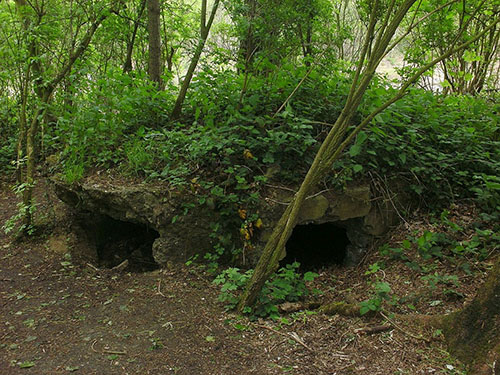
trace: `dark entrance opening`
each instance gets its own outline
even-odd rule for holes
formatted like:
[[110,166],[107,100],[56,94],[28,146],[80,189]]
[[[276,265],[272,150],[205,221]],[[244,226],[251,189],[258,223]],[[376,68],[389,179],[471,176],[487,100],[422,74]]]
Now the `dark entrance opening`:
[[346,258],[347,248],[350,242],[347,236],[346,229],[332,223],[326,223],[322,224],[315,224],[297,225],[294,229],[286,245],[286,256],[281,262],[281,264],[288,264],[296,261],[300,263],[302,271],[307,271],[316,270],[333,265],[343,265]]
[[153,270],[159,268],[152,255],[152,247],[154,240],[160,236],[158,232],[142,224],[139,224],[117,220],[104,215],[99,215],[92,225],[94,238],[100,267],[112,268],[127,260],[129,261],[125,271],[136,272],[144,272]]

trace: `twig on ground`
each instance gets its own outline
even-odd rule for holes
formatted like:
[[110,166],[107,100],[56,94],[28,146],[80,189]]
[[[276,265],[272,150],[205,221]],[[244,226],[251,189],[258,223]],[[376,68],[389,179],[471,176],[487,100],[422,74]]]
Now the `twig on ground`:
[[158,294],[166,298],[166,296],[162,293],[160,288],[161,286],[161,280],[158,280],[157,294]]
[[355,365],[357,363],[353,360],[351,363],[340,368],[336,368],[337,372],[338,371],[344,370],[350,367]]
[[402,328],[391,319],[387,316],[381,311],[380,312],[381,316],[385,319],[392,325],[401,332],[410,337],[418,340],[422,340],[428,343],[430,342],[430,340],[421,335],[419,336],[413,334],[407,331]]
[[291,332],[287,334],[295,341],[310,351],[313,352],[313,350],[303,342],[303,341],[298,335],[296,332]]
[[125,260],[111,269],[113,271],[121,272],[127,268],[129,264],[129,260],[127,259],[125,259]]
[[303,346],[305,348],[312,352],[314,352],[310,347],[306,345],[298,335],[298,334],[294,332],[288,333],[279,332],[271,327],[264,325],[258,324],[254,324],[255,326],[263,328],[271,331],[278,334],[286,337],[291,338],[299,344]]
[[87,267],[88,266],[94,270],[96,271],[100,271],[99,269],[90,263],[87,263]]
[[121,351],[104,349],[101,351],[99,351],[95,349],[95,345],[97,342],[97,340],[94,340],[91,345],[91,349],[96,353],[103,354],[110,354],[121,355],[125,355],[128,353],[125,351]]
[[109,354],[122,355],[126,355],[127,353],[126,351],[122,351],[108,350],[104,349],[102,352],[102,354]]

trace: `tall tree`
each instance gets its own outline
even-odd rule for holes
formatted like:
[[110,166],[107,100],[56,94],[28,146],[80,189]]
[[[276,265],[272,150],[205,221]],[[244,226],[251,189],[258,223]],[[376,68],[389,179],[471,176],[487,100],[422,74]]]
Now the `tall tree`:
[[[89,46],[93,36],[101,24],[109,14],[109,9],[99,12],[93,19],[88,22],[88,28],[77,44],[67,56],[58,56],[63,62],[57,67],[43,66],[41,39],[43,35],[42,27],[46,21],[48,10],[52,4],[16,0],[16,5],[25,35],[27,57],[24,70],[25,76],[21,94],[21,113],[19,125],[20,131],[20,140],[18,144],[18,157],[25,159],[25,173],[18,171],[19,185],[23,187],[23,195],[24,229],[28,228],[32,225],[33,192],[37,154],[36,141],[42,120],[54,93],[60,83],[71,73],[73,65],[82,56]],[[31,97],[30,105],[32,112],[28,116],[28,101]],[[30,86],[34,90],[35,98],[29,95]],[[19,169],[24,163],[18,160]]]
[[162,72],[161,51],[160,22],[160,7],[159,0],[147,0],[148,18],[148,34],[149,46],[148,69],[148,73],[151,81],[155,82],[158,88],[162,89],[163,85],[161,75]]
[[132,32],[127,42],[127,47],[125,60],[123,66],[123,71],[124,73],[132,71],[132,55],[134,46],[141,20],[141,18],[145,8],[147,0],[141,0],[137,13],[136,17],[133,21],[133,27]]

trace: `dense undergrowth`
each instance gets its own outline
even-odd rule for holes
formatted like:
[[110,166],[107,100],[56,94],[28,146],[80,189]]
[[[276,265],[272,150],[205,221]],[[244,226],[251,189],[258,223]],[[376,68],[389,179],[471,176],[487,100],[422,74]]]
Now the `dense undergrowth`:
[[[292,183],[299,182],[310,164],[321,141],[340,112],[348,87],[347,77],[336,68],[327,73],[314,70],[280,114],[277,110],[304,75],[305,69],[284,69],[264,77],[251,77],[243,94],[242,89],[245,77],[232,71],[214,71],[205,69],[193,84],[183,119],[177,123],[170,123],[168,116],[174,94],[174,87],[158,93],[145,78],[114,73],[103,79],[78,88],[81,93],[63,113],[57,113],[61,106],[52,108],[58,121],[45,129],[43,143],[44,156],[55,155],[59,162],[56,169],[72,182],[95,168],[117,167],[125,174],[165,180],[177,186],[188,185],[194,177],[202,177],[229,190],[247,190],[262,181],[269,167],[279,166],[278,179]],[[441,96],[414,88],[407,96],[376,117],[371,127],[359,135],[356,142],[334,166],[331,182],[341,185],[368,176],[399,177],[427,206],[436,207],[458,198],[475,197],[478,187],[497,186],[499,165],[499,105],[484,99],[465,96]],[[373,83],[355,117],[354,123],[395,93],[390,83],[380,78]],[[2,137],[1,156],[4,168],[14,157],[14,117],[10,116],[11,125],[4,125],[6,137]],[[8,113],[2,113],[2,121],[7,122]]]
[[[222,181],[238,190],[245,184],[252,184],[255,176],[264,175],[269,166],[279,166],[279,179],[291,182],[300,181],[327,131],[340,112],[348,87],[347,75],[333,68],[327,73],[314,70],[280,114],[276,111],[305,74],[305,69],[294,70],[290,67],[264,77],[251,77],[242,93],[245,77],[229,70],[216,72],[206,68],[193,84],[183,119],[177,123],[169,122],[168,114],[175,94],[174,87],[158,93],[146,78],[114,73],[101,80],[76,88],[80,93],[62,113],[59,105],[52,107],[58,122],[48,125],[43,134],[43,156],[57,155],[57,172],[62,172],[69,181],[77,180],[94,168],[118,167],[123,173],[166,180],[175,185],[187,185],[193,177],[202,176]],[[476,187],[495,182],[499,167],[499,104],[484,99],[465,96],[441,96],[415,88],[407,96],[376,117],[370,129],[359,135],[356,142],[334,167],[332,181],[341,184],[377,173],[382,176],[397,176],[406,180],[409,187],[431,207],[454,199],[474,196]],[[0,153],[3,168],[8,167],[14,159],[16,118],[7,102],[0,115],[3,131]],[[357,121],[395,93],[390,83],[380,78],[374,81],[353,121]]]

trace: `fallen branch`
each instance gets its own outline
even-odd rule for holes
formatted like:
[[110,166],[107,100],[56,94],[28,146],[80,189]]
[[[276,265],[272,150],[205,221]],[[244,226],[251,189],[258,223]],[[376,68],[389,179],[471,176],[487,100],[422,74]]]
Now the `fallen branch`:
[[328,315],[333,315],[337,314],[345,316],[358,317],[360,316],[360,307],[356,304],[351,304],[344,302],[332,302],[327,304],[323,305],[319,308],[319,312],[324,313]]
[[111,269],[113,271],[120,272],[124,270],[128,267],[129,263],[128,259],[125,260]]
[[96,271],[100,271],[99,269],[90,263],[87,263],[87,267],[88,266],[94,270]]
[[377,325],[379,326],[366,327],[362,328],[358,328],[354,330],[354,333],[369,334],[374,334],[387,331],[392,329],[394,327],[391,325]]
[[157,294],[156,292],[156,294],[160,295],[166,298],[166,296],[162,293],[160,288],[161,284],[161,280],[158,280]]

